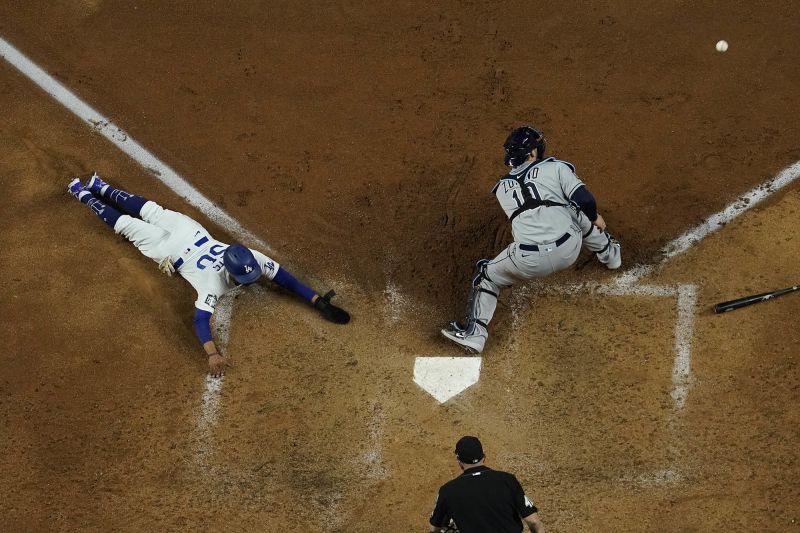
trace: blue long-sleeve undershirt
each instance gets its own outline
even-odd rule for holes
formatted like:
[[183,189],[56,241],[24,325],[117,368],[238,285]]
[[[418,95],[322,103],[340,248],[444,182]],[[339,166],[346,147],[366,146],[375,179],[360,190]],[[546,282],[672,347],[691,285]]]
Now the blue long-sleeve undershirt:
[[193,321],[194,330],[198,338],[201,342],[203,344],[212,340],[212,336],[210,328],[210,319],[213,313],[200,309],[195,309],[195,313]]
[[307,301],[311,302],[312,298],[316,295],[315,291],[298,281],[298,280],[282,267],[279,268],[272,281],[284,288],[302,297]]
[[[299,281],[291,274],[280,266],[272,281],[284,288],[294,293],[310,302],[316,294],[316,292]],[[197,337],[203,345],[213,339],[210,327],[210,320],[213,313],[200,309],[195,309],[195,314],[193,320],[193,326]]]
[[597,208],[595,199],[588,189],[584,186],[580,186],[577,190],[575,190],[570,198],[570,200],[578,205],[583,213],[588,217],[591,222],[594,222],[597,218]]

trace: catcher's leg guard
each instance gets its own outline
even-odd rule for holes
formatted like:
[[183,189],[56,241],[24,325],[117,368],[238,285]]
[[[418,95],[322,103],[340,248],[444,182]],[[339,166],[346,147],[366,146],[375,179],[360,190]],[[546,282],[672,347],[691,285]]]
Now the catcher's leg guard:
[[467,315],[464,325],[454,321],[450,323],[448,329],[443,329],[442,333],[445,337],[473,353],[481,353],[488,337],[487,325],[491,319],[496,307],[499,287],[487,277],[486,270],[489,260],[480,260],[476,265],[472,280],[472,289],[468,300]]
[[621,265],[621,248],[619,243],[611,234],[606,231],[602,231],[591,223],[586,216],[580,213],[578,219],[579,226],[583,234],[583,243],[586,248],[594,253],[600,262],[610,269],[618,269]]
[[495,311],[499,294],[499,286],[490,280],[486,273],[486,269],[490,261],[486,259],[482,259],[476,263],[472,279],[472,288],[468,302],[466,324],[465,330],[467,334],[474,334],[476,327],[483,328],[484,332]]
[[601,249],[594,252],[599,261],[605,265],[609,269],[616,269],[620,267],[622,262],[621,255],[621,247],[618,241],[609,232],[602,232],[602,234],[607,240]]

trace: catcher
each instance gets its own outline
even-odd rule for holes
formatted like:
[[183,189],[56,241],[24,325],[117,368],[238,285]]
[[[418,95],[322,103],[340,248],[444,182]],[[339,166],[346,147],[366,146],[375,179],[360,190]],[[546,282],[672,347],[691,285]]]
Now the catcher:
[[529,126],[523,126],[512,131],[504,145],[506,154],[504,162],[512,170],[500,179],[492,189],[511,224],[514,241],[493,260],[483,259],[476,263],[464,324],[453,321],[441,332],[445,337],[471,352],[482,353],[488,336],[488,325],[494,314],[500,289],[535,278],[546,276],[569,267],[576,261],[582,244],[595,254],[598,260],[611,270],[621,267],[620,245],[606,230],[606,223],[598,212],[595,199],[575,173],[575,169],[571,164],[552,157],[544,158],[546,143],[542,133]]

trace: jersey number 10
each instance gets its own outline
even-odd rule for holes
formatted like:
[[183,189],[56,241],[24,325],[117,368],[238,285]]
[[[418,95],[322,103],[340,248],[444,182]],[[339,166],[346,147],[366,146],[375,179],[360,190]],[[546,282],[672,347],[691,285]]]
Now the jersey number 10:
[[[541,197],[533,181],[537,177],[538,171],[538,167],[536,167],[527,173],[523,181],[525,185],[520,187],[520,191],[522,195],[522,199],[521,200],[516,190],[512,190],[512,196],[519,207],[523,207],[522,206],[526,200],[531,199],[541,200]],[[524,189],[527,189],[527,195]]]

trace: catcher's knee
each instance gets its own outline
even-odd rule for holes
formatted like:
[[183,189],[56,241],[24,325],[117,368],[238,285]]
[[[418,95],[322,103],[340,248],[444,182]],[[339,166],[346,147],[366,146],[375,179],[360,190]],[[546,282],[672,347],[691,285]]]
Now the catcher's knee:
[[472,279],[472,284],[473,288],[479,287],[484,280],[488,280],[491,284],[492,280],[488,276],[486,271],[490,261],[489,259],[482,259],[477,261],[474,268]]

